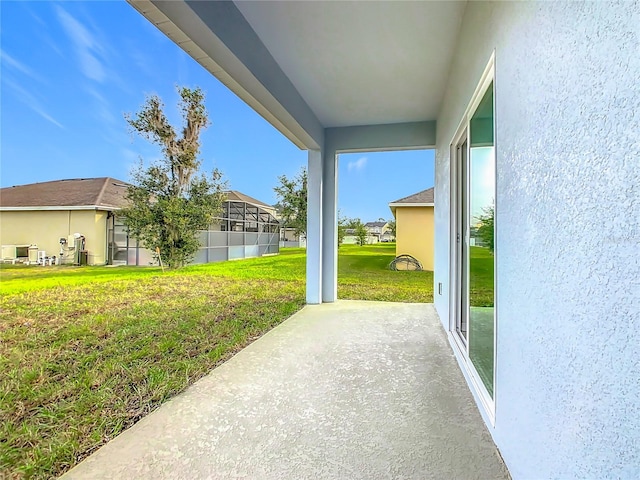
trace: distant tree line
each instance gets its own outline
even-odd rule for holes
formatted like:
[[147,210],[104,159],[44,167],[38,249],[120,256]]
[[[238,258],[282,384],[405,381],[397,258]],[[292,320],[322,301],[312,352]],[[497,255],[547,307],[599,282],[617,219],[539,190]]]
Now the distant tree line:
[[[277,207],[283,227],[293,229],[297,235],[307,235],[307,202],[308,198],[307,191],[308,180],[306,168],[302,168],[300,172],[292,178],[282,175],[278,179],[279,184],[274,189],[278,199]],[[360,218],[351,219],[343,216],[338,212],[337,234],[338,246],[342,245],[348,230],[356,238],[357,244],[361,246],[365,245],[369,233]],[[394,220],[379,219],[388,223],[391,235],[395,236],[396,224]]]

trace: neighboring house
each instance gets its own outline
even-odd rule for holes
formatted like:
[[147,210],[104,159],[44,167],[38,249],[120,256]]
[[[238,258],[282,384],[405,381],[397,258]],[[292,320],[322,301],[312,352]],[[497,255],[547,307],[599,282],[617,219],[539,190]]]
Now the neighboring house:
[[[463,1],[425,2],[219,2],[129,0],[135,8],[308,155],[307,303],[314,304],[337,301],[338,156],[343,153],[416,149],[435,149],[435,213],[434,304],[450,345],[479,410],[514,479],[640,478],[640,375],[638,365],[640,338],[640,267],[638,249],[640,239],[639,162],[640,103],[639,2],[535,2]],[[494,247],[472,245],[479,219],[490,211],[495,220]],[[388,182],[403,183],[403,174],[389,166]],[[442,408],[442,415],[455,417],[456,412]],[[438,365],[428,365],[439,376]]]
[[434,187],[389,203],[389,207],[396,220],[396,256],[406,254],[410,255],[419,260],[425,270],[433,271],[434,267]]
[[306,247],[306,240],[304,234],[297,235],[294,228],[288,227],[281,227],[280,232],[280,247]]
[[91,265],[105,264],[108,258],[107,239],[108,224],[114,218],[114,213],[125,204],[126,183],[109,177],[98,178],[61,180],[9,187],[0,189],[0,238],[3,260],[12,260],[17,257],[27,259],[33,262],[38,259],[25,255],[25,249],[32,245],[32,250],[43,252],[48,257],[56,257],[59,263],[77,263],[74,234],[78,234],[83,237],[87,263]]
[[377,221],[375,222],[369,222],[365,224],[365,228],[370,236],[375,238],[375,242],[371,243],[383,242],[387,242],[392,241],[393,237],[390,232],[388,222],[384,221]]
[[[279,253],[280,226],[275,216],[276,212],[274,207],[237,191],[226,191],[227,199],[223,204],[221,217],[214,220],[208,230],[199,232],[201,246],[191,263],[200,264],[254,257]],[[138,245],[135,240],[127,235],[126,227],[116,219],[109,237],[110,253],[110,263],[126,265],[149,265],[153,260],[152,253]]]
[[350,228],[346,228],[344,232],[344,235],[342,239],[342,244],[358,244],[358,240],[356,236],[355,235],[355,229]]
[[380,237],[380,241],[383,242],[395,242],[396,238],[392,232],[393,231],[389,230],[381,235]]
[[[345,229],[345,234],[342,241],[342,244],[359,244],[359,238],[355,233],[355,229],[351,228]],[[380,242],[380,235],[372,232],[366,226],[374,222],[370,222],[367,224],[365,224],[365,228],[367,231],[367,235],[365,238],[365,244],[368,245],[375,244]]]
[[[152,252],[143,248],[136,240],[128,235],[126,228],[117,215],[117,211],[126,205],[127,183],[108,177],[98,178],[62,180],[10,187],[0,189],[0,243],[2,247],[2,260],[13,261],[16,257],[31,263],[36,261],[38,252],[63,264],[84,263],[91,265],[113,264],[118,265],[148,265],[155,261]],[[237,191],[228,191],[221,216],[207,230],[200,233],[201,248],[196,254],[192,263],[206,263],[278,253],[279,224],[275,218],[275,208]],[[85,253],[78,257],[79,248]],[[29,251],[37,253],[30,257]]]

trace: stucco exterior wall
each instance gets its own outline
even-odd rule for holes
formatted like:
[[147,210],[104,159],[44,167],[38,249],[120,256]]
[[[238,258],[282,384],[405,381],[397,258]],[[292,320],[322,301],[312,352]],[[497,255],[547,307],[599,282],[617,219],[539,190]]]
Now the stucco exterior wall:
[[550,2],[485,3],[469,1],[438,125],[436,172],[436,240],[435,283],[443,282],[443,295],[435,295],[436,307],[447,329],[449,320],[449,267],[450,143],[489,57],[495,48],[497,194],[496,198],[497,352],[495,429],[488,425],[514,479],[541,478],[640,478],[640,328],[640,255],[640,81],[640,2],[600,2],[578,3]]
[[424,269],[432,271],[434,267],[434,207],[396,207],[395,215],[396,219],[396,255],[408,254],[418,259],[422,264]]
[[6,211],[0,212],[0,244],[4,245],[19,244],[36,244],[39,250],[45,250],[48,256],[59,255],[60,249],[59,239],[77,233],[85,235],[85,247],[88,252],[88,263],[94,265],[106,264],[106,224],[107,212],[91,210],[65,211],[48,211]]

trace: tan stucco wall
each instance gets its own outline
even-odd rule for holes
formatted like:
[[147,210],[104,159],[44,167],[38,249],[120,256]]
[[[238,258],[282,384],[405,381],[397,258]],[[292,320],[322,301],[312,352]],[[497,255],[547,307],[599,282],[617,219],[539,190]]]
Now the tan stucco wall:
[[425,270],[433,270],[434,264],[434,207],[396,207],[396,255],[408,254],[418,259],[422,264]]
[[0,212],[0,245],[26,245],[33,244],[37,245],[39,250],[45,250],[48,256],[59,255],[60,249],[59,239],[77,233],[82,234],[85,238],[85,248],[88,252],[88,263],[94,265],[106,264],[106,226],[107,212],[91,210],[81,211],[6,211]]

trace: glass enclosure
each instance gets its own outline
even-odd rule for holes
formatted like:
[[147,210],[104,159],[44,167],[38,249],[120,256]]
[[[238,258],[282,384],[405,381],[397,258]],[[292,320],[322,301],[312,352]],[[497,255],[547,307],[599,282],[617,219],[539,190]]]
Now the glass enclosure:
[[[214,219],[208,230],[200,232],[199,238],[201,246],[191,263],[196,264],[209,263],[235,259],[257,257],[267,254],[279,254],[279,237],[280,225],[271,211],[247,202],[239,201],[225,201],[223,207],[221,217]],[[110,217],[108,225],[108,240],[109,250],[108,263],[116,265],[152,265],[155,261],[152,252],[142,247],[134,238],[130,237],[124,224],[116,217]]]

